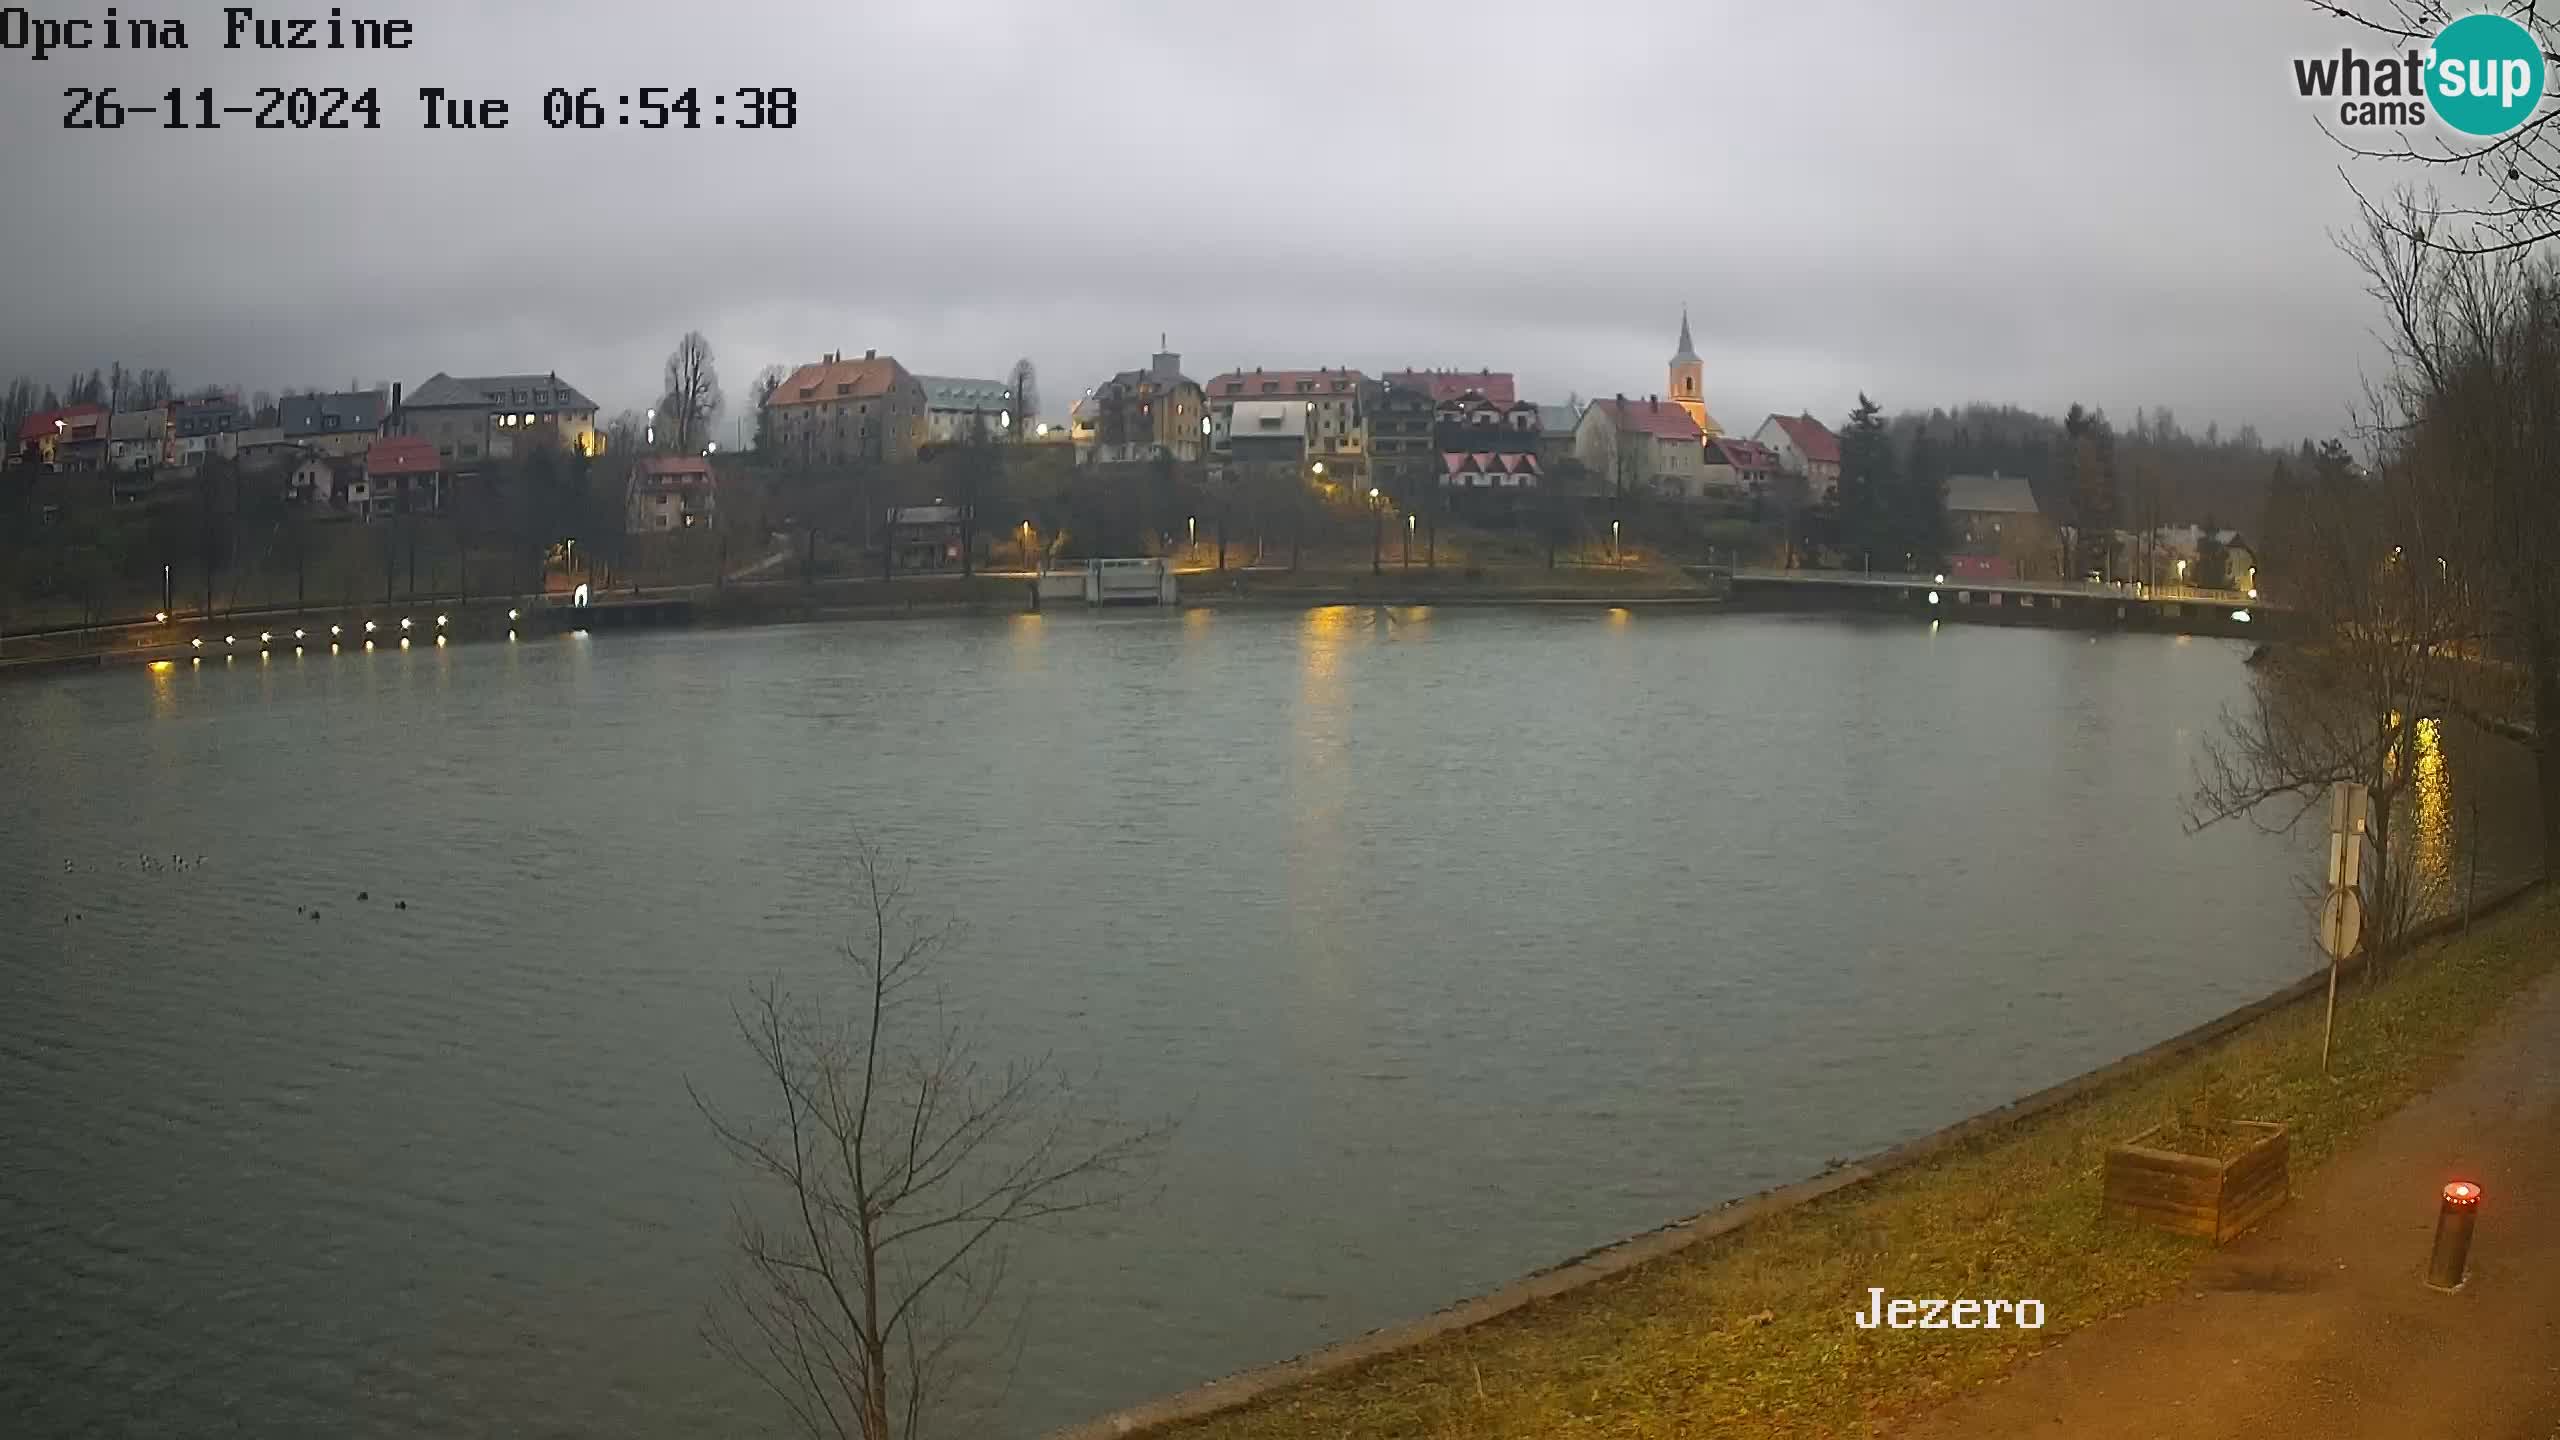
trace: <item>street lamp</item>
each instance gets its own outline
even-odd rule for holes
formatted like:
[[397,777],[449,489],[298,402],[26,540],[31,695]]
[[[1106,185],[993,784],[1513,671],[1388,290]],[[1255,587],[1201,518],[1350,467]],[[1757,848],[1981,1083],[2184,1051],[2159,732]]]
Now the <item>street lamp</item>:
[[1611,557],[1613,561],[1622,558],[1621,539],[1621,521],[1617,519],[1612,519],[1612,536]]
[[1313,462],[1311,469],[1311,473],[1315,476],[1320,478],[1325,472],[1324,462],[1320,461]]
[[1407,512],[1406,516],[1407,526],[1402,563],[1406,568],[1410,568],[1412,548],[1418,517],[1414,512]]
[[1373,550],[1372,563],[1373,575],[1382,574],[1382,534],[1383,510],[1380,504],[1381,491],[1373,485],[1368,492],[1373,515]]
[[1187,517],[1188,535],[1188,541],[1191,546],[1196,547],[1197,541],[1197,520],[1196,516]]

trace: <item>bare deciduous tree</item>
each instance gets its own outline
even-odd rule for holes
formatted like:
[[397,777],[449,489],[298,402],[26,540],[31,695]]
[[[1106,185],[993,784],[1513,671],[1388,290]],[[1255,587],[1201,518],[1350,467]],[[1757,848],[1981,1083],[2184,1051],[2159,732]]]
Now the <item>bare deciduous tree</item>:
[[755,407],[753,446],[760,456],[777,459],[778,446],[772,426],[771,398],[790,372],[779,364],[769,364],[760,372],[753,383],[752,400]]
[[2390,210],[2366,206],[2363,235],[2350,247],[2389,319],[2384,337],[2396,368],[2382,407],[2397,420],[2392,440],[2423,461],[2446,568],[2473,593],[2482,615],[2475,678],[2513,664],[2523,684],[2534,732],[2545,875],[2560,873],[2560,565],[2560,488],[2550,480],[2560,462],[2560,274],[2551,263],[2511,251],[2471,252],[2443,249],[2413,237],[2440,208],[2433,199],[2403,195]]
[[1010,438],[1018,441],[1028,439],[1039,414],[1038,378],[1035,366],[1028,356],[1017,360],[1010,373],[1008,385],[1013,397],[1013,423]]
[[[2463,204],[2430,206],[2425,213],[2405,216],[2404,239],[2452,253],[2485,254],[2531,250],[2560,234],[2560,111],[2542,104],[2519,128],[2495,137],[2466,136],[2442,126],[2360,132],[2389,135],[2389,140],[2367,143],[2329,132],[2351,156],[2453,174],[2477,197]],[[2436,0],[2307,0],[2313,10],[2346,21],[2360,43],[2385,47],[2393,54],[2426,51],[2447,23],[2484,7]],[[2538,0],[2501,0],[2489,8],[2524,25],[2547,57],[2560,54],[2560,7],[2547,16]],[[2546,93],[2560,93],[2560,64],[2546,64]]]
[[903,876],[866,840],[854,859],[862,931],[844,946],[852,1003],[846,1013],[795,998],[776,982],[760,986],[737,1017],[770,1105],[750,1119],[693,1096],[723,1144],[761,1184],[735,1211],[738,1261],[705,1328],[709,1341],[773,1392],[807,1435],[911,1440],[958,1395],[955,1383],[982,1352],[1015,1231],[1122,1201],[1169,1131],[1107,1122],[1082,1112],[1066,1079],[1046,1061],[989,1068],[945,1009],[930,977],[959,934],[954,925],[922,926],[909,905]]
[[724,402],[711,345],[699,331],[689,331],[666,361],[659,428],[672,434],[674,453],[690,454],[702,447]]

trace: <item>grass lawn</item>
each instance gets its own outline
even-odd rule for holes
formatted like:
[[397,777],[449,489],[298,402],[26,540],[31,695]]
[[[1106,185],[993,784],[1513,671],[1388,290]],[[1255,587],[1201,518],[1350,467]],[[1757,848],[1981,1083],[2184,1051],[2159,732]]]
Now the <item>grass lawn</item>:
[[[2099,1218],[2101,1171],[2107,1145],[2179,1115],[2206,1094],[2223,1114],[2291,1124],[2294,1182],[2432,1082],[2503,1002],[2560,958],[2560,900],[2546,893],[2403,959],[2377,985],[2351,978],[2342,986],[2334,1080],[2318,1075],[2321,1001],[2292,1005],[2206,1047],[2007,1130],[1647,1266],[1329,1380],[1312,1381],[1225,1415],[1159,1432],[1199,1440],[1261,1440],[1265,1437],[1860,1436],[1996,1374],[2070,1330],[2170,1293],[2208,1250],[2203,1244]],[[1883,1344],[1850,1323],[1872,1285],[1892,1296],[2040,1298],[2049,1316],[2042,1331],[1900,1332]]]

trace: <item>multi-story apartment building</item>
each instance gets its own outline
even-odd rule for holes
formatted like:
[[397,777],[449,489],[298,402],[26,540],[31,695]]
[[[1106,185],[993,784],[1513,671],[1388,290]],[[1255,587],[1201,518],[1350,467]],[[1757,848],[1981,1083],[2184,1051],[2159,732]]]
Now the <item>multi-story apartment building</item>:
[[1211,454],[1224,455],[1232,428],[1232,408],[1241,401],[1298,403],[1303,410],[1308,461],[1325,463],[1327,479],[1365,485],[1368,471],[1368,431],[1362,406],[1366,379],[1359,370],[1320,368],[1316,370],[1234,371],[1216,377],[1206,386]]
[[924,384],[895,359],[869,349],[858,361],[833,351],[814,364],[804,365],[776,386],[764,403],[768,418],[767,435],[784,460],[808,464],[909,461],[930,435],[929,400]]
[[421,438],[431,442],[440,461],[465,466],[514,458],[546,446],[589,456],[601,452],[595,403],[555,374],[455,377],[439,372],[403,399],[397,389],[387,433]]
[[1201,385],[1180,373],[1180,354],[1160,349],[1146,369],[1121,371],[1078,402],[1072,420],[1077,465],[1128,463],[1168,458],[1182,462],[1198,462],[1208,455],[1211,423]]
[[1369,431],[1367,446],[1373,482],[1408,506],[1415,505],[1438,480],[1440,469],[1435,434],[1436,405],[1429,388],[1408,375],[1391,374],[1368,384],[1363,414]]
[[351,457],[363,454],[380,435],[382,426],[392,407],[390,389],[286,396],[280,403],[279,417],[284,440],[330,457]]
[[1020,419],[1011,388],[1005,381],[922,375],[915,377],[926,395],[927,419],[925,443],[936,445],[966,442],[981,434],[992,440],[1010,440]]

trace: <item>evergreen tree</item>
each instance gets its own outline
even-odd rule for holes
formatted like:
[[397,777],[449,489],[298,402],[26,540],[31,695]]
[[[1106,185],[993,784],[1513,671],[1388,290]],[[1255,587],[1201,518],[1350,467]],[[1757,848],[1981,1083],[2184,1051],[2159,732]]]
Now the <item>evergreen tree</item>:
[[1934,570],[1942,564],[1949,543],[1946,507],[1946,466],[1943,452],[1925,424],[1914,438],[1892,506],[1894,526],[1903,550],[1912,556],[1916,567]]
[[2119,508],[2115,470],[2114,437],[2102,410],[2090,410],[2074,402],[2064,419],[2065,451],[2061,468],[2069,484],[2073,521],[2077,534],[2076,571],[2110,575]]
[[2197,558],[2192,583],[2206,589],[2230,589],[2229,551],[2219,537],[2219,523],[2209,514],[2203,523],[2197,547]]
[[1880,564],[1888,569],[1902,565],[1905,546],[1901,543],[1894,499],[1896,467],[1894,449],[1878,405],[1863,392],[1840,437],[1841,472],[1838,484],[1839,533],[1852,565]]

